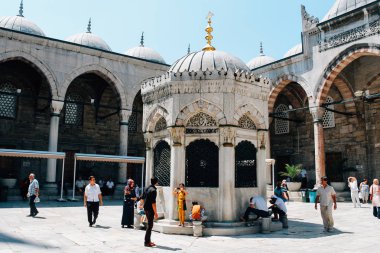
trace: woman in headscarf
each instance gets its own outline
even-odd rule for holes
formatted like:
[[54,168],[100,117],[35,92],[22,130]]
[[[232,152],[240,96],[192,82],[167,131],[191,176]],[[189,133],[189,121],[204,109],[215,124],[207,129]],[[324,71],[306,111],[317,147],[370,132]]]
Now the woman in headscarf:
[[134,181],[130,178],[127,183],[127,185],[124,190],[124,197],[123,212],[121,224],[121,225],[123,229],[126,225],[127,227],[128,228],[133,228],[134,220],[134,206],[135,202],[137,199],[134,187]]

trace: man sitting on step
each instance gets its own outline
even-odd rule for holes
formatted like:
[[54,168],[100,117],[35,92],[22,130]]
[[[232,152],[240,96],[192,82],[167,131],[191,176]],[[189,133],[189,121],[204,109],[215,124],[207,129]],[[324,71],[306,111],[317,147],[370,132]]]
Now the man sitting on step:
[[270,200],[268,201],[272,204],[269,208],[270,210],[271,208],[274,215],[274,220],[278,220],[280,216],[280,220],[282,220],[282,219],[285,215],[286,217],[287,209],[283,200],[275,195],[272,195]]
[[261,217],[265,218],[270,216],[269,213],[267,205],[265,199],[261,196],[254,196],[250,198],[250,204],[248,208],[246,210],[244,216],[240,218],[243,221],[248,221],[249,217],[249,215],[251,212],[255,214],[257,217],[253,220],[256,220]]

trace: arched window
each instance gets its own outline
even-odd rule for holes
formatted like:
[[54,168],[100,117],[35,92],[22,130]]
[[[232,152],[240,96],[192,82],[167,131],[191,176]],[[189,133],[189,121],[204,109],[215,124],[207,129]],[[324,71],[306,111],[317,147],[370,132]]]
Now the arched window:
[[[335,121],[334,112],[326,110],[325,111],[322,119],[323,123],[323,128],[331,128],[335,127]],[[328,96],[326,99],[326,103],[330,103],[334,102],[334,99],[332,97]],[[328,105],[327,108],[334,110],[334,105]]]
[[65,107],[65,124],[70,125],[82,125],[83,119],[83,109],[84,111],[83,101],[82,97],[78,94],[76,93],[72,93],[67,96]]
[[136,133],[137,129],[137,110],[136,106],[133,106],[132,108],[132,112],[129,118],[128,123],[128,132],[132,133]]
[[247,141],[241,141],[235,148],[235,187],[257,187],[256,164],[256,153],[257,151],[255,147],[251,142]]
[[164,141],[160,141],[156,146],[154,149],[154,161],[153,176],[157,177],[160,186],[170,186],[170,158],[171,156],[170,151],[170,147],[168,143]]
[[246,114],[244,115],[239,119],[238,123],[239,127],[246,129],[250,129],[255,130],[257,129],[255,124],[251,118],[247,115]]
[[8,82],[5,82],[0,84],[0,117],[12,118],[16,118],[17,104],[17,96],[13,93],[16,93],[17,89],[16,88],[12,83]]
[[288,109],[286,105],[282,104],[281,104],[276,108],[275,112],[275,116],[280,118],[275,118],[275,134],[284,134],[289,133],[289,121],[287,120],[279,119],[282,118],[289,118],[289,114],[287,111]]
[[167,128],[167,124],[165,119],[164,117],[160,117],[155,126],[155,132],[158,132]]
[[218,187],[219,177],[218,178],[219,172],[219,151],[217,146],[211,141],[202,139],[203,140],[197,140],[189,144],[186,148],[186,185],[190,187]]

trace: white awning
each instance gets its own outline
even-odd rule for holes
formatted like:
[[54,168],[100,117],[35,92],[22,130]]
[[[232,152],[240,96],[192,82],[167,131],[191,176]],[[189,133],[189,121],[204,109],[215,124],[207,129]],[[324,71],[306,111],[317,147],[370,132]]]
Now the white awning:
[[33,158],[45,158],[50,159],[48,158],[55,159],[64,159],[65,157],[65,153],[63,152],[52,152],[44,151],[26,150],[6,149],[0,149],[0,156],[7,157],[14,157]]
[[99,154],[87,154],[79,153],[75,154],[75,160],[90,161],[108,162],[121,163],[137,163],[142,164],[145,162],[145,158],[143,157],[123,156],[105,155]]

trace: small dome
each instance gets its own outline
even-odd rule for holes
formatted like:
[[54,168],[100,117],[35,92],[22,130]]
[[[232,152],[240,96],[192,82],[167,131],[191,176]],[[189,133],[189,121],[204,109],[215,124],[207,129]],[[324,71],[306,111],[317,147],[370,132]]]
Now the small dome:
[[143,46],[139,46],[130,49],[125,52],[126,55],[130,56],[147,60],[154,62],[161,63],[165,64],[166,62],[165,61],[159,53],[153,49]]
[[186,55],[178,60],[170,67],[169,71],[175,72],[194,71],[203,71],[210,70],[208,71],[219,70],[226,70],[230,69],[235,70],[237,69],[242,70],[249,71],[249,69],[245,63],[240,59],[225,52],[216,50],[214,51],[200,51],[191,53]]
[[125,52],[126,55],[151,61],[154,62],[165,64],[166,64],[165,60],[162,57],[158,52],[153,49],[149,48],[144,46],[144,31],[141,36],[140,46],[136,47],[130,49]]
[[12,16],[0,17],[0,27],[13,30],[31,34],[41,36],[45,36],[44,32],[35,24],[23,17],[23,5],[22,1],[20,5],[19,14],[16,16]]
[[274,57],[266,56],[263,51],[262,43],[260,43],[260,55],[250,60],[247,64],[247,65],[249,68],[250,69],[255,69],[260,67],[271,63],[275,61]]
[[90,20],[87,28],[87,32],[82,33],[73,35],[68,37],[65,39],[66,41],[90,47],[108,51],[112,51],[111,49],[108,45],[103,39],[98,36],[91,33],[91,18]]
[[299,44],[298,44],[292,48],[288,51],[287,52],[284,56],[284,58],[285,58],[298,54],[302,53],[302,43],[301,43]]
[[341,15],[365,5],[375,1],[377,0],[336,0],[336,1],[332,7],[329,11],[325,16],[322,21],[323,22]]

